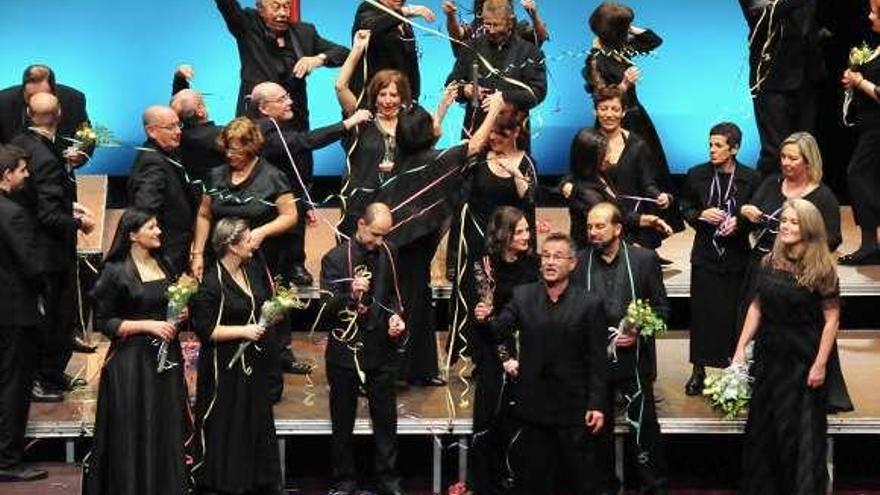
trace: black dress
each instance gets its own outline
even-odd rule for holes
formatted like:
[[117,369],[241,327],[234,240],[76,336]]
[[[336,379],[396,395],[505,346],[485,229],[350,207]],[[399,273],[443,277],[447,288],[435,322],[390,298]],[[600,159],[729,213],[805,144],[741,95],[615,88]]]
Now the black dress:
[[691,168],[687,175],[680,199],[683,218],[696,230],[691,256],[691,286],[690,361],[696,365],[719,367],[726,367],[733,352],[739,330],[737,326],[738,295],[742,285],[751,250],[748,240],[748,227],[744,218],[737,218],[737,230],[727,237],[717,236],[718,227],[699,219],[702,211],[708,208],[718,208],[738,217],[739,208],[750,200],[758,184],[758,175],[751,169],[737,163],[733,173],[716,173],[715,168],[710,162]]
[[[617,195],[617,201],[625,217],[634,214],[659,214],[653,203],[632,198],[657,198],[662,192],[658,185],[656,159],[645,140],[635,133],[630,132],[627,136],[624,132],[624,147],[615,165],[606,170],[606,175]],[[661,240],[659,233],[651,227],[634,227],[624,234],[629,241],[650,249],[655,249],[660,246]]]
[[[499,345],[512,348],[516,345],[511,342],[503,342],[500,336],[494,334],[490,325],[475,323],[473,327],[475,331],[470,335],[470,344],[476,367],[472,375],[476,378],[474,395],[473,418],[474,438],[469,452],[470,476],[468,483],[471,490],[478,494],[502,493],[503,481],[509,476],[505,464],[506,451],[516,422],[512,418],[510,403],[512,396],[509,383],[505,386],[504,372],[498,349]],[[490,277],[494,286],[492,305],[498,312],[510,301],[515,287],[536,281],[540,278],[538,258],[533,255],[526,255],[509,262],[486,255],[476,260],[484,274]]]
[[[860,90],[854,89],[855,116],[859,131],[859,137],[847,170],[847,180],[853,203],[853,211],[856,222],[864,232],[870,231],[873,236],[876,228],[880,224],[880,196],[876,193],[880,185],[880,169],[877,165],[877,158],[880,154],[880,104],[866,95]],[[870,81],[880,83],[880,56],[862,66],[861,71],[864,77]]]
[[198,487],[222,493],[277,494],[281,483],[280,461],[269,389],[269,377],[275,370],[269,359],[271,354],[263,343],[273,340],[267,334],[261,342],[252,344],[244,353],[244,361],[236,363],[231,370],[227,366],[242,340],[217,342],[210,339],[216,325],[243,325],[259,322],[262,303],[271,297],[271,287],[264,267],[253,259],[244,267],[253,297],[248,296],[219,263],[206,266],[203,283],[190,304],[192,324],[201,341],[199,360],[196,410],[197,444],[203,447],[193,470]]
[[826,384],[816,389],[807,388],[807,378],[818,351],[824,323],[823,306],[839,303],[839,291],[822,294],[797,285],[790,267],[770,260],[767,265],[762,265],[756,295],[761,305],[761,321],[755,340],[755,360],[751,372],[755,379],[745,434],[742,494],[819,495],[824,493],[827,481],[826,458],[827,411],[829,407],[829,394],[847,394],[838,366],[832,366],[833,355],[828,364]]
[[[260,158],[254,167],[249,177],[241,183],[233,184],[229,167],[219,167],[210,171],[210,188],[212,217],[215,223],[221,219],[229,217],[237,217],[246,220],[251,230],[275,220],[278,215],[276,203],[279,196],[293,192],[285,174],[265,159]],[[284,236],[267,237],[260,246],[260,251],[273,276],[279,272],[278,262],[285,247],[283,243]]]
[[186,493],[190,485],[189,469],[184,458],[193,440],[183,370],[183,359],[178,339],[169,343],[168,361],[177,365],[161,373],[157,373],[157,353],[160,340],[151,335],[141,334],[124,337],[118,336],[118,329],[123,320],[165,320],[168,301],[166,295],[169,279],[142,282],[131,258],[106,264],[94,290],[96,327],[110,338],[111,342],[102,371],[98,394],[93,449],[85,466],[83,494],[92,495],[157,495]]

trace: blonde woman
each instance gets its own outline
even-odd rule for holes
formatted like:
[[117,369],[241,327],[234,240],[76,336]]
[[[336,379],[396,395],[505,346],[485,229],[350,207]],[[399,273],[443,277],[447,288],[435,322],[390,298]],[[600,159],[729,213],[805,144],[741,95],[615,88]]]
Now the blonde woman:
[[829,249],[822,215],[812,203],[804,199],[792,199],[785,202],[780,213],[779,231],[771,251],[762,261],[753,298],[750,304],[733,360],[736,364],[745,362],[747,344],[755,339],[754,362],[750,371],[755,378],[745,436],[742,494],[774,493],[790,495],[811,495],[824,493],[827,481],[826,458],[827,413],[832,395],[839,395],[849,402],[837,360],[835,344],[840,320],[840,302],[836,263]]

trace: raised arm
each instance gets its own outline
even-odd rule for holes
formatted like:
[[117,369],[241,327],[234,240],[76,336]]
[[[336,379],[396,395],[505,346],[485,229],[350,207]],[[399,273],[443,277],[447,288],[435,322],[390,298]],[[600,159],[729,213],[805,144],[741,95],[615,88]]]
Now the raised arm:
[[354,72],[368,47],[370,38],[370,32],[366,30],[361,30],[355,33],[352,49],[342,66],[338,75],[335,85],[337,98],[344,115],[347,117],[351,115],[357,110],[358,98],[352,91],[350,87],[350,82]]
[[503,95],[500,91],[492,94],[484,98],[482,103],[483,109],[486,113],[486,117],[480,126],[468,142],[468,157],[471,157],[481,152],[487,143],[490,134],[495,124],[497,118],[504,106],[505,100]]

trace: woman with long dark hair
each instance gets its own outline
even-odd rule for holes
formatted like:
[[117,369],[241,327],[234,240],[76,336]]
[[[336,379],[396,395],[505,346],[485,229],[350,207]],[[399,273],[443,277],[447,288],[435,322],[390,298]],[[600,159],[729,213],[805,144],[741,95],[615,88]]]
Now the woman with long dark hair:
[[[84,493],[90,495],[152,495],[185,493],[189,486],[189,471],[185,461],[187,442],[191,440],[192,427],[183,372],[183,360],[175,323],[166,320],[170,268],[167,262],[156,254],[161,246],[161,231],[153,214],[130,208],[123,213],[102,271],[91,294],[95,304],[95,326],[111,340],[102,371],[98,393],[93,450],[85,464]],[[168,345],[168,367],[158,371],[158,348],[163,341]]]
[[539,262],[533,250],[531,228],[523,211],[511,206],[501,206],[495,210],[487,225],[484,254],[473,261],[477,287],[478,300],[473,309],[476,322],[471,333],[471,348],[476,367],[473,374],[476,378],[473,417],[474,438],[470,452],[471,476],[468,483],[475,494],[499,493],[509,475],[506,468],[505,459],[512,428],[507,404],[509,400],[501,356],[514,343],[502,341],[492,331],[486,320],[497,310],[504,307],[510,299],[516,286],[539,280]]
[[787,200],[781,208],[779,230],[770,253],[762,259],[756,293],[751,301],[733,359],[734,363],[745,363],[748,342],[755,340],[752,395],[745,434],[742,494],[759,494],[816,495],[825,493],[828,476],[826,465],[827,412],[831,405],[829,399],[834,387],[845,387],[839,368],[831,367],[840,317],[839,283],[834,259],[829,250],[821,212],[809,201],[800,198]]
[[[270,394],[270,377],[276,370],[270,347],[265,344],[273,340],[266,327],[260,324],[262,304],[272,297],[272,287],[265,266],[254,254],[256,250],[252,233],[246,220],[228,217],[217,222],[212,235],[212,245],[217,261],[206,267],[200,288],[190,303],[192,325],[201,342],[199,361],[196,409],[197,441],[201,450],[193,470],[197,486],[209,494],[280,494],[282,484],[279,455]],[[237,361],[232,361],[241,343],[251,343]]]

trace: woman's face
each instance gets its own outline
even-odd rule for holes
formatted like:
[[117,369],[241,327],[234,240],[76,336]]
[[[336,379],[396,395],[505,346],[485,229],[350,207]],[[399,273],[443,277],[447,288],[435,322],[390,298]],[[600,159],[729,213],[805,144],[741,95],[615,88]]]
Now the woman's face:
[[880,0],[870,0],[870,7],[869,20],[871,24],[871,30],[877,33],[880,33]]
[[387,118],[393,117],[397,115],[400,109],[401,104],[401,100],[396,83],[392,82],[380,90],[376,98],[376,112],[380,115]]
[[136,231],[130,234],[131,238],[132,244],[147,250],[151,250],[158,249],[161,245],[160,235],[162,234],[156,218],[151,218]]
[[807,163],[798,146],[794,143],[783,146],[780,152],[781,170],[783,177],[790,180],[800,180],[806,178],[807,172]]
[[595,108],[595,112],[601,129],[606,132],[614,132],[620,128],[622,119],[624,115],[622,103],[619,98],[614,98],[598,103]]
[[500,129],[494,129],[490,132],[489,139],[489,146],[492,151],[499,151],[508,150],[516,147],[516,142],[518,134],[518,129],[508,129],[504,130]]
[[796,211],[792,208],[784,208],[780,221],[778,236],[783,244],[790,247],[799,244],[802,240],[802,238],[799,227],[799,220]]
[[530,238],[529,224],[525,218],[521,218],[517,223],[510,239],[508,249],[515,254],[520,254],[528,251]]
[[241,170],[251,163],[255,157],[250,148],[244,145],[240,139],[232,138],[227,141],[225,153],[228,165],[234,170]]
[[250,260],[253,256],[255,248],[252,238],[251,232],[249,229],[244,232],[242,239],[238,242],[229,246],[229,251],[236,255],[244,261]]

